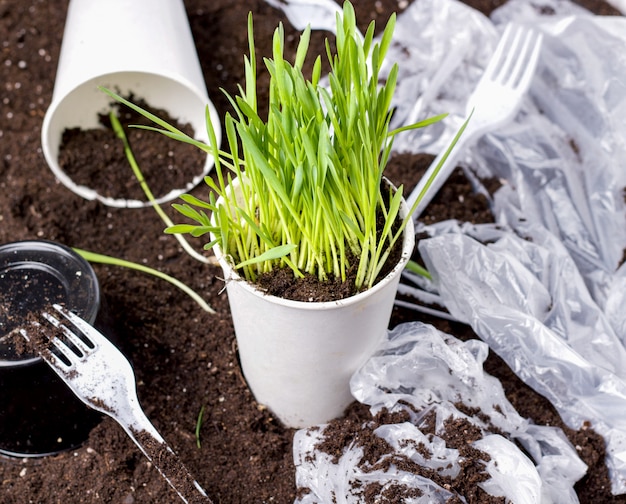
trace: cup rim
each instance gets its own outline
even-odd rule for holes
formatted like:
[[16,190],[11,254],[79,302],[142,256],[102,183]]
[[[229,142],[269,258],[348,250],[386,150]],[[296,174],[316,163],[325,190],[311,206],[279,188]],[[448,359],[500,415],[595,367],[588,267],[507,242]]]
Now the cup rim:
[[[265,293],[239,275],[223,253],[219,244],[213,245],[213,251],[225,275],[225,282],[236,282],[244,289],[254,295],[283,306],[296,309],[312,311],[321,310],[338,309],[355,304],[384,288],[402,273],[406,264],[412,255],[415,244],[415,236],[413,219],[409,218],[402,235],[402,253],[399,261],[389,273],[370,288],[348,297],[331,301],[309,302],[292,300]],[[405,199],[403,197],[399,214],[403,219],[410,210]],[[382,178],[392,189],[398,190],[387,178]],[[233,179],[233,183],[237,183],[237,179]]]
[[[200,88],[180,74],[176,73],[146,71],[130,69],[122,69],[96,76],[76,84],[62,96],[54,97],[47,109],[42,123],[41,136],[42,151],[47,164],[57,179],[72,192],[89,201],[96,200],[107,206],[118,208],[142,208],[153,206],[149,200],[128,199],[104,196],[88,186],[78,184],[59,166],[58,156],[61,139],[55,137],[55,128],[83,127],[90,128],[95,126],[83,126],[75,124],[57,124],[59,114],[75,94],[96,92],[99,86],[105,86],[115,90],[118,82],[122,81],[120,92],[131,91],[154,106],[165,109],[175,117],[177,111],[153,96],[146,82],[157,79],[155,86],[158,90],[166,82],[169,86],[179,89],[179,92],[171,92],[172,100],[180,99],[180,91],[185,90],[193,103],[193,110],[197,110],[197,116],[191,117],[183,113],[179,120],[193,124],[194,130],[194,137],[208,144],[209,140],[205,125],[206,116],[204,111],[207,107],[216,133],[218,145],[221,141],[221,126],[217,112],[205,89]],[[167,203],[198,186],[214,167],[214,157],[208,153],[201,172],[196,175],[182,188],[173,188],[166,194],[154,199],[156,204]],[[103,103],[111,99],[101,91]],[[126,81],[135,81],[135,86],[131,85]],[[94,117],[99,112],[94,108]],[[104,106],[100,106],[102,112]]]

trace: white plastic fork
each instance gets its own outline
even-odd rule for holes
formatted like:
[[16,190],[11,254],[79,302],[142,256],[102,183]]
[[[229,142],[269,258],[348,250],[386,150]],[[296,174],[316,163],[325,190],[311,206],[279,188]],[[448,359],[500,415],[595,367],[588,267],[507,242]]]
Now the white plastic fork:
[[454,146],[441,152],[433,161],[407,199],[410,209],[419,198],[420,200],[412,214],[414,219],[418,218],[453,171],[464,146],[511,120],[519,110],[523,96],[527,92],[536,68],[542,41],[542,34],[530,28],[509,23],[506,27],[498,45],[484,73],[467,103],[466,109],[467,125]]
[[53,308],[62,316],[61,320],[51,313],[43,312],[44,323],[33,322],[33,329],[20,329],[21,334],[32,344],[42,357],[75,394],[81,400],[90,407],[115,419],[186,504],[212,503],[205,491],[190,474],[144,413],[138,401],[135,378],[130,362],[108,339],[86,321],[56,303]]
[[336,15],[342,12],[341,7],[338,3],[333,0],[266,0],[266,2],[274,8],[282,10],[289,20],[290,23],[298,30],[304,30],[309,24],[312,30],[325,30],[335,34],[336,28]]

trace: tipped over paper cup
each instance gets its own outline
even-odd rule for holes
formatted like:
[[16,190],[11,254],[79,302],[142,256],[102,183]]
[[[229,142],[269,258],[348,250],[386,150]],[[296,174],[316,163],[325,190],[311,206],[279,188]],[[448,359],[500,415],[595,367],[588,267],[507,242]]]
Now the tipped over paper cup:
[[[141,207],[149,205],[147,201],[120,199],[101,195],[95,189],[76,184],[60,166],[58,160],[64,131],[71,128],[92,129],[100,127],[98,116],[111,110],[111,98],[100,90],[99,86],[105,87],[123,96],[132,95],[142,99],[152,107],[166,111],[180,123],[192,125],[195,138],[207,143],[205,110],[208,105],[212,122],[221,142],[220,122],[215,109],[209,99],[188,20],[182,0],[108,0],[104,2],[89,0],[70,0],[51,103],[45,116],[42,128],[42,147],[45,159],[58,180],[78,195],[90,200],[96,199],[112,207]],[[185,187],[172,189],[167,195],[157,197],[157,204],[171,200],[197,185],[213,167],[213,158],[208,155],[202,171],[192,178]]]

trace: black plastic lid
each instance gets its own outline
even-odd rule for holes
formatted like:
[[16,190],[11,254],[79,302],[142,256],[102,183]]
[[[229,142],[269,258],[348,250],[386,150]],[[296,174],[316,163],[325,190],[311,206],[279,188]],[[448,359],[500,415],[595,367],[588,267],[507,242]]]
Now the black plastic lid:
[[42,240],[33,240],[9,243],[0,246],[0,367],[27,364],[41,358],[31,353],[22,352],[16,348],[14,331],[24,326],[28,319],[53,303],[62,304],[92,324],[95,320],[100,306],[100,292],[97,278],[90,264],[70,248],[56,243]]

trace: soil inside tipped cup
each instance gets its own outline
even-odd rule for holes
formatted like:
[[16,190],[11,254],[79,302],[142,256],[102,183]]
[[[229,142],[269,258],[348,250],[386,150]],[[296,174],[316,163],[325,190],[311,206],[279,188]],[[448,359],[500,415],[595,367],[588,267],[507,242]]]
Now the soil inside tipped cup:
[[[108,198],[145,201],[147,200],[125,154],[123,144],[113,131],[108,113],[102,113],[98,115],[101,127],[92,129],[70,128],[64,130],[58,158],[59,167],[78,185],[85,186]],[[202,173],[206,162],[206,154],[196,147],[172,140],[165,142],[167,148],[162,150],[163,142],[155,142],[158,133],[128,126],[135,125],[155,125],[130,108],[113,101],[110,110],[115,113],[123,127],[138,165],[151,191],[157,199],[167,195],[174,188],[185,187],[189,182]],[[183,124],[164,110],[153,107],[143,99],[132,94],[123,97],[151,112],[192,137],[197,133],[189,123]],[[128,177],[121,183],[119,177],[111,177],[111,172],[128,172]],[[106,166],[106,170],[101,169],[102,164]]]

